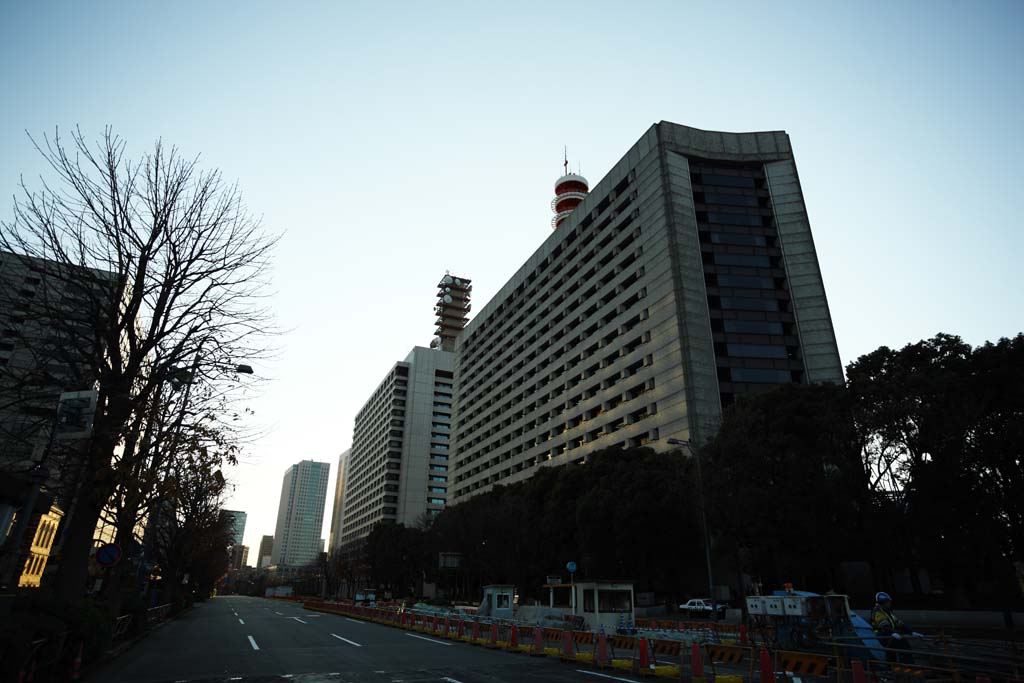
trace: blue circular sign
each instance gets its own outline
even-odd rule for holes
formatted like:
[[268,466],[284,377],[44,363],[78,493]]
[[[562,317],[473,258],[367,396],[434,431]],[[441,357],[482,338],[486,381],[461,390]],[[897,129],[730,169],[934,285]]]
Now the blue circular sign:
[[569,561],[566,565],[566,569],[571,573],[575,573],[577,569],[577,566],[575,562],[571,561]]
[[120,560],[122,556],[122,549],[117,543],[110,543],[102,546],[96,551],[95,557],[98,564],[104,567],[111,567],[116,565]]

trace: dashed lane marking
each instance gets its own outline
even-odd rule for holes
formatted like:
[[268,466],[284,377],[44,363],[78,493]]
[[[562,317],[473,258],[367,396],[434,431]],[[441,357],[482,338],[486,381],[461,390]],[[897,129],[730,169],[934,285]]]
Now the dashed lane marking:
[[345,619],[353,623],[360,624],[364,624],[364,622],[346,617]]
[[245,623],[243,619],[239,618],[238,620],[241,625],[244,625]]
[[298,617],[289,617],[292,619],[304,624],[308,624],[308,622]]
[[331,636],[335,637],[335,638],[345,642],[356,647],[362,647],[362,645],[353,641],[336,634],[332,633]]
[[254,636],[248,635],[250,636],[247,636],[250,643],[254,651],[255,650],[260,650],[260,649],[253,637]]
[[626,683],[635,683],[634,679],[629,679],[612,676],[591,671],[583,670],[575,670],[579,673],[600,677],[606,679],[618,681],[622,681]]
[[451,643],[437,640],[417,635],[415,634],[407,633],[404,635],[422,640],[445,646],[450,646],[453,644]]

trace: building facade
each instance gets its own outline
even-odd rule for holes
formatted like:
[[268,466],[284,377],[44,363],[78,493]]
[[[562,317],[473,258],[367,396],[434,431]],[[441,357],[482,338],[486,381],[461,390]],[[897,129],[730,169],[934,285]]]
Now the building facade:
[[295,566],[308,565],[316,560],[324,545],[321,533],[330,466],[330,463],[303,460],[287,469],[284,475],[276,528],[273,544],[272,565]]
[[662,121],[651,127],[464,329],[456,343],[451,498],[456,503],[492,487],[529,478],[539,467],[585,462],[590,453],[613,446],[666,448],[669,437],[702,444],[716,433],[723,408],[740,394],[761,391],[781,383],[843,382],[843,372],[790,141],[784,132],[732,133],[705,131]]
[[239,543],[232,546],[230,555],[231,567],[236,570],[247,566],[248,562],[248,556],[249,550],[248,546]]
[[247,520],[247,513],[242,511],[222,510],[221,517],[227,519],[230,526],[231,542],[232,546],[241,544],[244,538],[244,533]]
[[340,547],[343,522],[346,474],[352,449],[348,449],[339,456],[334,499],[331,518],[330,535],[328,541],[328,552],[332,552]]
[[261,541],[258,552],[257,563],[257,569],[262,569],[271,565],[272,560],[274,537],[273,535],[263,535]]
[[453,353],[437,348],[414,347],[405,360],[394,365],[356,416],[349,466],[346,475],[341,545],[347,545],[368,535],[374,525],[381,522],[397,522],[411,527],[425,515],[434,516],[444,508],[448,498],[448,475],[453,393]]

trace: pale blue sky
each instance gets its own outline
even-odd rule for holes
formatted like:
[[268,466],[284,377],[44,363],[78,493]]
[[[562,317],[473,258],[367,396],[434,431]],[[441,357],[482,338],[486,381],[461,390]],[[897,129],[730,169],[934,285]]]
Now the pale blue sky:
[[[392,364],[433,336],[435,284],[446,269],[472,278],[478,310],[548,235],[553,180],[560,174],[562,145],[595,184],[651,124],[662,119],[702,128],[735,131],[785,129],[792,138],[844,364],[881,345],[899,346],[945,330],[976,344],[1024,329],[1020,168],[1024,153],[1024,4],[1019,2],[751,3],[523,3],[5,2],[0,9],[0,196],[11,197],[21,172],[30,180],[44,169],[24,134],[79,125],[92,136],[109,123],[140,154],[159,136],[239,181],[252,208],[271,230],[285,231],[275,269],[275,303],[285,335],[279,360],[256,370],[274,380],[253,406],[270,431],[232,475],[238,488],[230,506],[249,512],[245,538],[254,555],[261,534],[273,533],[281,479],[287,465],[304,458],[332,461],[331,496],[337,455],[350,444],[353,416]],[[0,200],[0,218],[10,217],[10,200]]]

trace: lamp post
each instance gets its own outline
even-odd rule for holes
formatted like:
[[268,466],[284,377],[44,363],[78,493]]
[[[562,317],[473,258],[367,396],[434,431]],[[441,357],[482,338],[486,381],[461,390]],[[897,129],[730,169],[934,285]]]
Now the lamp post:
[[707,521],[704,493],[704,487],[700,456],[694,452],[689,441],[673,438],[668,438],[667,443],[674,446],[685,446],[696,463],[696,468],[698,483],[698,502],[704,542],[707,578],[712,609],[712,618],[717,617],[717,610],[710,553],[710,536]]

